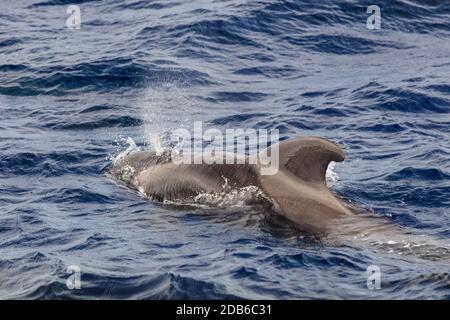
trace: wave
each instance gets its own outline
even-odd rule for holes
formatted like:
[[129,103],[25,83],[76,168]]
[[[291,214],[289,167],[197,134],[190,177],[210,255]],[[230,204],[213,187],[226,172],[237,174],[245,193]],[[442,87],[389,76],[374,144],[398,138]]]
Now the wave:
[[[227,293],[225,289],[211,281],[199,280],[188,276],[184,276],[171,272],[167,272],[125,275],[119,272],[107,276],[103,270],[82,272],[81,279],[81,289],[71,290],[67,289],[66,281],[70,275],[67,271],[67,265],[60,260],[40,252],[33,252],[17,258],[9,259],[0,259],[0,269],[4,275],[10,275],[1,282],[0,295],[3,299],[75,299],[88,296],[100,299],[159,299],[163,300],[172,299],[239,299],[240,297]],[[19,287],[16,283],[18,279],[16,274],[11,271],[11,267],[21,263],[19,268],[22,281],[27,280],[27,285]],[[36,277],[28,277],[34,272],[48,276]],[[13,291],[7,291],[6,288],[17,288]],[[80,266],[80,270],[85,270],[85,266]]]
[[117,58],[108,60],[102,60],[68,66],[63,65],[38,68],[20,66],[4,65],[0,66],[3,71],[13,71],[18,73],[14,78],[10,75],[10,80],[5,82],[0,88],[0,94],[25,96],[42,95],[65,95],[68,91],[81,90],[88,91],[107,92],[114,90],[123,90],[127,88],[146,88],[150,85],[169,82],[181,85],[208,85],[212,83],[207,74],[197,71],[175,66],[163,67],[156,65],[147,65],[135,62],[131,59]]
[[400,170],[387,176],[385,179],[392,181],[406,180],[435,181],[443,181],[450,180],[450,175],[437,168],[418,168],[408,167]]
[[84,122],[78,122],[70,123],[70,121],[65,121],[68,123],[47,123],[44,127],[50,128],[56,130],[90,130],[103,128],[122,127],[128,127],[141,126],[144,122],[140,119],[135,117],[127,116],[110,116],[110,117],[94,121]]
[[32,4],[31,7],[51,6],[64,5],[70,5],[87,3],[92,2],[99,2],[99,0],[49,0],[47,1],[43,1]]
[[373,108],[379,110],[394,111],[412,113],[423,113],[427,112],[442,113],[447,113],[450,101],[446,98],[432,95],[414,90],[402,88],[387,88],[377,83],[372,82],[351,92],[353,97],[369,108]]
[[23,43],[22,42],[22,41],[18,39],[11,38],[6,40],[0,41],[0,48],[4,47],[13,46],[17,44]]
[[0,174],[4,176],[40,176],[44,177],[59,176],[66,174],[96,174],[100,172],[100,168],[86,166],[86,161],[103,158],[104,155],[95,153],[88,150],[88,152],[71,151],[67,152],[61,151],[48,153],[26,152],[22,152],[5,155],[0,155]]

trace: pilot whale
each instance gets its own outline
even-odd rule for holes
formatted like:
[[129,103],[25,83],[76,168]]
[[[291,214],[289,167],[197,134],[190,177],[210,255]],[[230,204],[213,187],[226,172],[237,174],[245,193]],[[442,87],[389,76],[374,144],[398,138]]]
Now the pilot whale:
[[[253,162],[226,164],[209,164],[205,162],[198,164],[175,164],[169,151],[159,155],[154,152],[146,152],[136,151],[114,162],[108,169],[108,173],[114,178],[122,181],[132,188],[157,201],[172,200],[182,200],[203,193],[219,193],[234,188],[240,188],[250,186],[258,187],[269,201],[272,211],[286,218],[295,224],[299,229],[310,232],[320,232],[325,230],[331,221],[341,217],[355,214],[350,206],[337,198],[328,188],[326,182],[326,171],[331,161],[338,162],[343,161],[345,157],[343,150],[334,143],[319,137],[299,137],[283,141],[278,143],[279,169],[276,174],[270,175],[261,174],[261,166],[257,161]],[[275,146],[270,146],[264,152],[269,156]]]
[[158,201],[172,200],[178,202],[190,203],[189,199],[204,193],[221,194],[237,189],[254,186],[263,192],[268,213],[283,217],[292,223],[299,230],[333,243],[362,242],[370,244],[380,249],[407,255],[411,255],[428,260],[450,260],[450,246],[448,242],[421,234],[400,227],[336,197],[328,188],[326,182],[326,171],[330,162],[342,162],[345,157],[343,150],[335,144],[322,138],[314,137],[299,137],[283,141],[260,152],[271,156],[273,147],[279,158],[279,170],[273,175],[262,174],[262,165],[257,161],[237,162],[243,164],[220,164],[203,161],[198,164],[177,164],[169,151],[161,153],[134,151],[117,158],[106,170],[109,175],[153,200]]

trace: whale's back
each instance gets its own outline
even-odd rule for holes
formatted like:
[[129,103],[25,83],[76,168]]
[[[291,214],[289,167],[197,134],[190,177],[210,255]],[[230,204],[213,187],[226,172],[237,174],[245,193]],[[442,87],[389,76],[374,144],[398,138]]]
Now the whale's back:
[[[249,186],[254,186],[262,190],[277,211],[304,229],[311,230],[318,230],[325,226],[329,220],[337,216],[351,212],[331,193],[326,184],[326,171],[330,161],[342,161],[345,157],[343,151],[337,145],[324,139],[313,137],[305,137],[283,141],[278,144],[279,156],[279,171],[274,175],[263,175],[258,164],[219,164],[215,163],[185,164],[177,164],[173,162],[169,152],[158,155],[153,152],[134,152],[114,162],[108,170],[113,177],[124,182],[129,186],[141,192],[150,198],[158,201],[169,200],[182,200],[203,193],[218,193],[237,188]],[[265,151],[271,157],[274,145]]]

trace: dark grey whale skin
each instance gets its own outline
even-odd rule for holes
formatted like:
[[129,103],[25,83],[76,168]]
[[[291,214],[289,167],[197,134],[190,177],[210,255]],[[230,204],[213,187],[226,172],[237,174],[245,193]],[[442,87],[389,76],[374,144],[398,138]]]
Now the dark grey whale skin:
[[[157,155],[153,152],[135,152],[113,163],[108,169],[108,173],[116,179],[124,182],[130,187],[140,191],[150,198],[157,201],[170,200],[181,200],[205,192],[210,193],[223,192],[231,188],[238,188],[248,186],[254,186],[259,187],[270,201],[274,213],[279,214],[291,221],[300,229],[310,232],[320,232],[325,231],[330,222],[340,217],[353,215],[353,211],[331,193],[326,184],[326,171],[330,161],[340,162],[344,160],[345,156],[341,148],[329,141],[316,137],[301,137],[279,142],[279,168],[278,173],[271,175],[261,175],[261,168],[259,164],[176,164],[171,161],[170,154]],[[266,151],[270,157],[272,150],[270,146]]]

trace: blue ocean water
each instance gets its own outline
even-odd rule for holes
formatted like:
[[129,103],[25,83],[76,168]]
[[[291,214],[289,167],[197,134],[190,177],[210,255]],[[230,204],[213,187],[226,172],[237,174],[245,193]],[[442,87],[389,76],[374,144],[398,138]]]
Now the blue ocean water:
[[[128,137],[145,149],[169,131],[201,119],[205,125],[223,130],[227,128],[278,128],[283,138],[310,135],[321,136],[340,144],[348,156],[345,162],[335,165],[332,189],[343,198],[351,200],[397,226],[414,230],[428,237],[450,241],[450,2],[437,0],[355,1],[252,1],[236,0],[162,1],[5,0],[0,7],[0,298],[190,299],[251,298],[286,299],[312,299],[321,298],[450,299],[449,263],[421,259],[371,248],[357,243],[352,245],[313,243],[290,227],[267,219],[258,208],[231,206],[226,210],[177,208],[148,201],[108,178],[104,172],[112,157],[126,149]],[[374,3],[381,7],[381,30],[367,29],[367,7]],[[368,290],[366,269],[371,264],[381,268],[381,290]],[[75,31],[66,27],[67,7],[74,4],[80,6],[81,28]],[[66,284],[72,264],[81,270],[81,289],[69,289]]]

